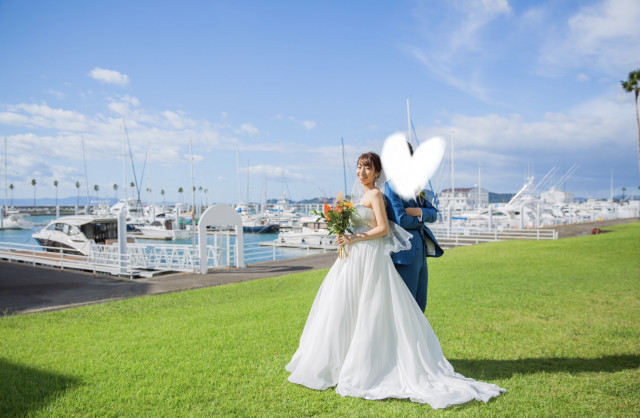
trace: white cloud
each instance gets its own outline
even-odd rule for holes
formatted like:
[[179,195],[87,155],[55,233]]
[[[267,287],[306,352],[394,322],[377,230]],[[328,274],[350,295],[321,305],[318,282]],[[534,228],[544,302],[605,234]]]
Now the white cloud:
[[577,80],[583,82],[587,81],[591,78],[589,76],[583,73],[581,73],[577,75]]
[[[296,180],[309,181],[311,177],[300,174],[292,171],[287,168],[280,166],[270,165],[260,165],[250,166],[248,169],[250,175],[259,177],[260,178],[280,181],[284,178],[288,180]],[[247,169],[243,169],[243,171],[247,172]]]
[[314,121],[302,121],[301,124],[308,130],[313,130],[316,126],[316,122]]
[[[518,189],[523,178],[522,174],[529,164],[536,163],[536,174],[538,178],[553,165],[566,169],[575,162],[587,168],[590,176],[601,168],[606,171],[621,166],[628,156],[628,164],[637,165],[637,134],[632,116],[633,110],[632,102],[617,86],[613,86],[605,93],[562,113],[547,113],[537,120],[527,120],[519,114],[507,115],[489,114],[480,116],[454,115],[451,120],[451,126],[431,127],[418,127],[418,137],[423,141],[433,136],[441,136],[450,141],[453,128],[456,180],[463,187],[477,183],[478,162],[483,165],[483,182],[493,191],[506,191]],[[594,177],[587,177],[581,189],[582,193],[593,192],[589,182]]]
[[0,123],[4,123],[16,126],[22,126],[46,128],[50,128],[69,131],[84,131],[87,127],[87,121],[84,115],[79,112],[52,108],[43,102],[43,104],[29,104],[5,105],[7,111],[0,113]]
[[[593,67],[605,74],[617,75],[621,72],[626,72],[640,64],[640,23],[640,2],[625,0],[605,0],[593,5],[587,5],[582,8],[565,22],[558,35],[550,37],[541,50],[540,61],[550,75],[572,68]],[[549,33],[556,33],[553,29]]]
[[114,70],[108,70],[97,67],[92,70],[88,74],[90,77],[103,83],[111,84],[115,84],[123,86],[129,84],[129,77],[126,75]]
[[246,123],[240,126],[240,131],[246,133],[251,136],[255,135],[255,134],[259,133],[259,130],[251,123]]
[[166,110],[162,114],[169,122],[173,128],[178,129],[184,129],[187,127],[192,127],[196,125],[195,121],[185,116],[184,112],[179,111],[175,112]]
[[110,104],[109,102],[108,108],[115,113],[122,115],[126,115],[130,112],[132,107],[138,107],[140,104],[139,100],[135,97],[126,95],[117,99],[109,98]]
[[447,12],[445,16],[432,12],[437,6],[430,2],[420,4],[420,10],[414,11],[414,16],[421,28],[423,41],[416,45],[401,45],[400,50],[422,64],[438,78],[444,82],[483,101],[488,101],[488,90],[482,85],[479,62],[485,60],[486,52],[483,48],[485,40],[482,33],[485,28],[499,17],[511,15],[512,11],[507,0],[467,0],[455,3],[441,2],[440,6],[445,8]]
[[28,118],[24,115],[12,112],[0,112],[0,124],[13,125],[26,125],[28,122]]
[[52,95],[61,100],[65,98],[66,96],[67,95],[63,93],[52,89],[50,89],[45,92],[46,93]]

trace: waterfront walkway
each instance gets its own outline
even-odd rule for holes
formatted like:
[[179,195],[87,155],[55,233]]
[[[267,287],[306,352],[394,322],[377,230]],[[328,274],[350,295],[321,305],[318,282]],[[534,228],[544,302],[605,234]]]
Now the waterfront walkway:
[[165,293],[279,276],[331,267],[337,256],[335,252],[251,264],[242,269],[228,268],[211,270],[207,275],[181,273],[161,275],[150,278],[141,278],[132,280],[71,270],[64,270],[21,263],[0,261],[0,316],[56,310],[96,303],[123,299],[132,297]]
[[[207,275],[193,274],[170,274],[132,280],[71,270],[64,270],[21,263],[0,261],[0,316],[30,313],[62,309],[90,304],[141,296],[158,294],[253,280],[331,267],[336,258],[336,252],[330,252],[321,254],[252,264],[243,269],[227,268],[212,270]],[[616,220],[558,226],[559,238],[566,238],[584,235],[590,235],[595,227],[602,228],[619,223],[638,222],[640,218]]]

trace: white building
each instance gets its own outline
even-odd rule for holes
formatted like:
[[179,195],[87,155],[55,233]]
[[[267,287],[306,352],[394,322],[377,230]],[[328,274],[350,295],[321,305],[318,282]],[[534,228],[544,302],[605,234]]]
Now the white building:
[[545,203],[549,204],[562,203],[573,203],[573,194],[569,192],[558,190],[553,186],[550,190],[541,193],[541,200]]
[[473,187],[475,188],[456,188],[455,187],[453,197],[451,189],[443,189],[439,195],[439,207],[443,209],[448,207],[451,203],[453,204],[452,209],[458,211],[468,210],[479,207],[486,207],[489,203],[489,191],[483,188]]

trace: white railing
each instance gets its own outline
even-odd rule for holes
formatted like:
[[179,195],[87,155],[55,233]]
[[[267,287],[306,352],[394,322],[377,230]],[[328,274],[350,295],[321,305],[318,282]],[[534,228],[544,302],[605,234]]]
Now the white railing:
[[448,228],[436,225],[430,226],[430,228],[436,238],[441,245],[450,246],[455,246],[470,245],[488,242],[517,239],[534,240],[554,240],[558,238],[558,231],[551,229],[498,229],[464,228]]
[[320,245],[307,242],[293,245],[280,243],[275,241],[271,241],[267,242],[261,242],[249,243],[244,245],[244,257],[245,263],[251,263],[267,261],[271,261],[282,258],[282,254],[277,250],[281,248],[297,249],[301,251],[292,256],[304,256],[312,254],[323,253],[329,251],[334,251],[337,249],[337,245],[333,244],[324,244]]
[[[0,259],[57,267],[61,269],[74,269],[125,276],[140,276],[151,275],[155,272],[164,271],[171,271],[194,272],[199,270],[200,260],[198,249],[188,245],[171,245],[159,244],[155,245],[135,244],[127,244],[127,255],[120,254],[117,245],[93,245],[90,255],[71,254],[58,247],[45,247],[38,245],[32,245],[8,243],[0,243]],[[208,245],[207,249],[208,255],[208,268],[212,268],[229,266],[234,259],[236,251],[232,248],[225,248]]]

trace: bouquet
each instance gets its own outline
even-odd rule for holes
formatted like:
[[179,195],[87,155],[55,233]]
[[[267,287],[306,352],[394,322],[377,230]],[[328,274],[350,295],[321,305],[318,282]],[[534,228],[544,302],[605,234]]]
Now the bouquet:
[[[344,235],[346,231],[352,233],[350,226],[349,228],[351,215],[355,212],[354,205],[349,201],[345,199],[343,194],[341,191],[337,197],[334,207],[329,206],[326,202],[323,202],[323,212],[311,211],[320,217],[315,221],[317,222],[323,219],[327,222],[329,234]],[[338,254],[339,258],[348,257],[348,254],[344,246],[338,246]]]

